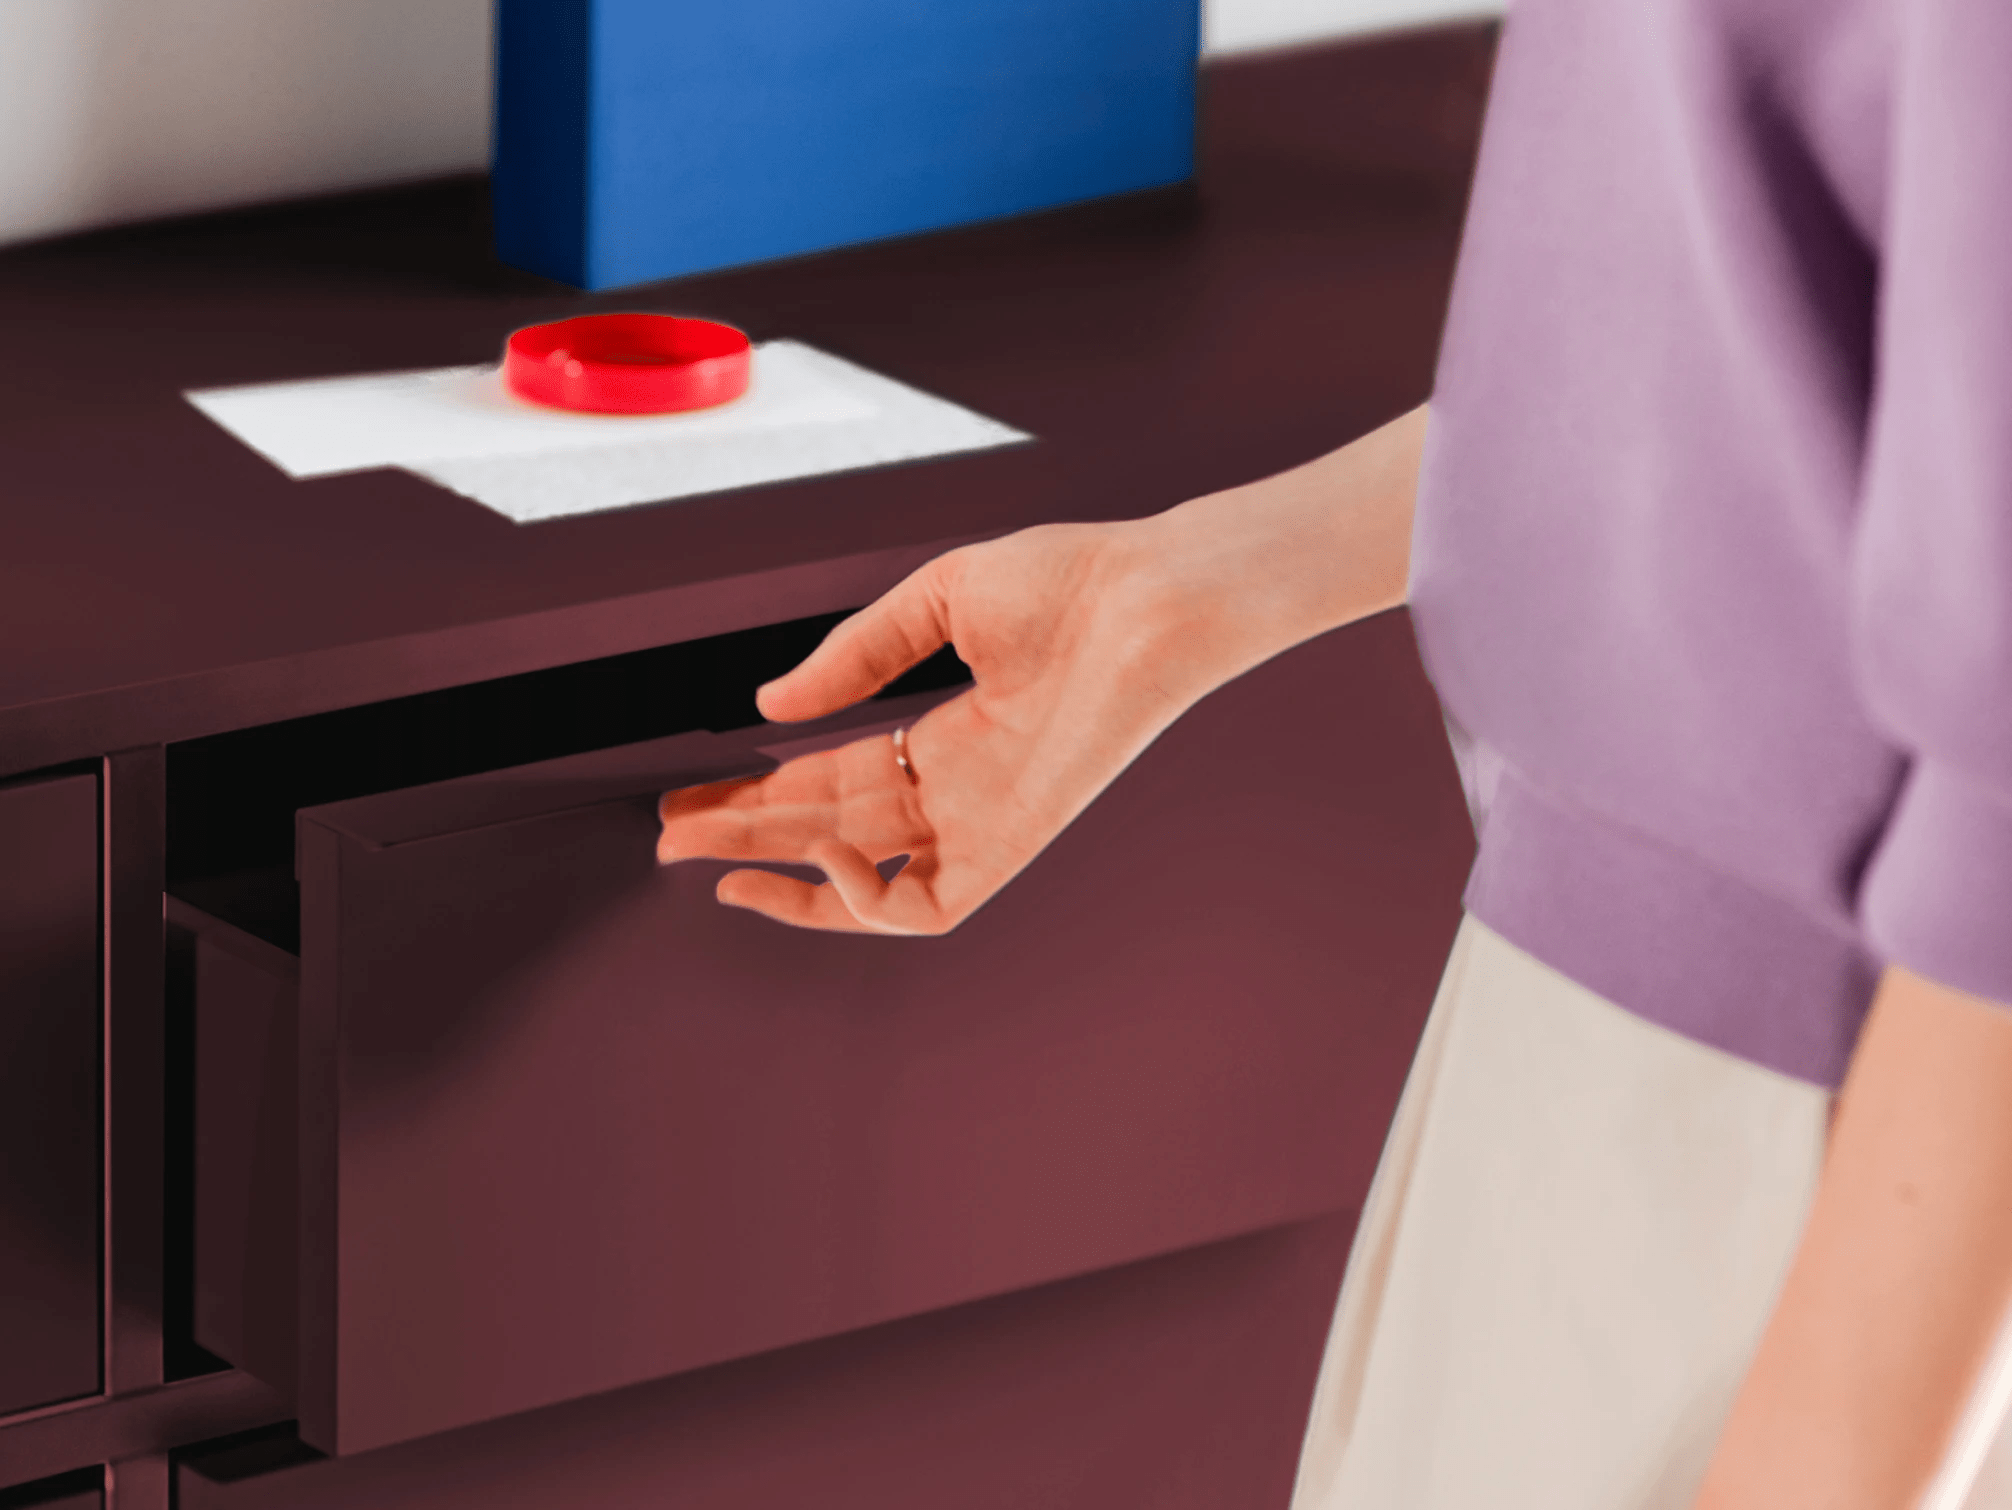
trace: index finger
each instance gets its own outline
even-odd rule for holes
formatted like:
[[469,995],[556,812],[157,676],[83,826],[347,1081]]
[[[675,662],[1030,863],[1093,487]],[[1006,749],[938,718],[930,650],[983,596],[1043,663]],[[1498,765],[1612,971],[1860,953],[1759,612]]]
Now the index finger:
[[677,816],[719,805],[737,789],[759,783],[773,772],[731,778],[668,790],[659,797],[658,811],[659,821],[666,822]]
[[819,717],[867,698],[950,641],[948,594],[965,546],[929,560],[872,603],[837,624],[804,660],[790,671],[757,689],[757,706],[766,718],[791,722]]

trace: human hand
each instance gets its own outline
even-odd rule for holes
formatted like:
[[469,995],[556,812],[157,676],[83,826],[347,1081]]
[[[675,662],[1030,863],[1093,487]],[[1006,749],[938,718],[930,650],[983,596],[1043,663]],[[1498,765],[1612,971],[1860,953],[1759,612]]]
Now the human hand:
[[[837,931],[922,935],[947,934],[1015,876],[1206,688],[1186,689],[1166,674],[1171,663],[1156,653],[1167,633],[1132,523],[1047,524],[948,552],[925,564],[874,603],[837,625],[809,658],[756,694],[763,715],[782,722],[817,718],[864,699],[949,642],[973,672],[972,688],[926,713],[905,735],[915,782],[903,773],[884,734],[801,757],[758,779],[716,783],[667,793],[660,801],[659,862],[701,857],[805,863],[824,870],[828,884],[813,884],[761,870],[733,870],[718,882],[717,899],[794,925]],[[911,857],[891,882],[882,880],[875,865],[903,853]]]

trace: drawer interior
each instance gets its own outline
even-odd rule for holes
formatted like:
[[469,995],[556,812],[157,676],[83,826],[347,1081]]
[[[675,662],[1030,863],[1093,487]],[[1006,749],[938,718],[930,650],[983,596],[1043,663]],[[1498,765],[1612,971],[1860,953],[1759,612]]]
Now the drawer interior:
[[[800,663],[854,608],[660,647],[187,741],[167,747],[167,884],[169,893],[291,954],[299,950],[299,895],[293,873],[294,816],[297,809],[693,731],[728,732],[764,722],[753,701],[756,688]],[[967,683],[971,673],[948,646],[875,695],[879,701]]]

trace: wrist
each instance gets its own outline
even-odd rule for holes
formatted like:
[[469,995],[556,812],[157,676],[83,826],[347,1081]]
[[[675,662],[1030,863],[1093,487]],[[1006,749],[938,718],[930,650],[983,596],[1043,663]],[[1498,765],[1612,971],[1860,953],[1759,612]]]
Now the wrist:
[[1284,650],[1333,629],[1404,602],[1417,474],[1426,413],[1420,408],[1339,450],[1286,473],[1202,497],[1120,527],[1127,595],[1164,676],[1199,697]]

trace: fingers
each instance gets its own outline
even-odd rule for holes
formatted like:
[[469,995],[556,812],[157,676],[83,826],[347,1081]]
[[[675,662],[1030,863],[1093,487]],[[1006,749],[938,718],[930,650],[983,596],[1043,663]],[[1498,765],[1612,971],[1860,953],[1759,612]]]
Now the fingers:
[[825,871],[829,884],[817,885],[764,871],[736,870],[721,878],[715,893],[719,902],[757,912],[784,923],[823,930],[888,934],[911,934],[936,930],[894,924],[889,918],[887,902],[897,883],[883,882],[877,870],[858,849],[841,841],[829,840],[816,845],[811,860]]
[[765,775],[678,788],[661,794],[657,810],[663,828],[657,849],[660,861],[703,856],[734,859],[769,859],[811,863],[811,849],[821,838],[841,836],[880,857],[910,851],[930,834],[915,787],[899,770],[888,735],[871,735],[845,745],[797,757]]
[[666,823],[687,813],[705,810],[717,806],[736,788],[755,784],[765,778],[757,776],[739,777],[666,791],[660,797],[658,807],[659,820]]
[[[695,858],[811,864],[825,871],[826,884],[815,885],[764,871],[730,871],[716,887],[717,899],[797,926],[853,932],[941,933],[933,888],[935,837],[912,784],[894,764],[891,739],[881,734],[799,758],[760,778],[737,778],[664,792],[657,805],[663,825],[655,850],[660,865]],[[911,859],[893,883],[883,882],[874,862],[906,853]]]
[[[815,885],[762,870],[729,871],[716,886],[716,899],[796,926],[873,933],[915,933],[935,930],[893,921],[889,900],[896,883],[886,882],[862,850],[809,821],[795,833],[770,825],[758,836],[747,814],[715,812],[687,817],[674,834],[667,828],[657,844],[660,865],[685,858],[755,859],[815,865],[826,874],[827,884]],[[907,906],[897,910],[914,915],[918,880],[912,862],[897,878]]]
[[660,864],[695,858],[776,860],[785,863],[809,863],[809,848],[829,826],[818,822],[815,815],[764,815],[759,827],[751,813],[726,807],[715,807],[695,812],[667,812],[655,853]]
[[877,933],[883,931],[862,922],[851,913],[840,894],[831,885],[818,885],[760,870],[731,871],[719,881],[715,892],[718,902],[759,913],[779,922],[805,928],[852,933]]
[[757,689],[756,705],[765,718],[778,721],[800,721],[818,717],[863,700],[939,649],[949,638],[948,591],[960,563],[961,548],[930,560],[863,610],[840,622],[805,660],[789,672]]
[[843,781],[839,766],[845,755],[844,748],[800,757],[763,776],[685,787],[665,792],[659,799],[658,812],[662,827],[656,851],[661,864],[684,858],[769,859],[809,863],[809,849],[816,840],[835,831],[841,819],[838,807]]
[[836,892],[846,911],[868,929],[883,933],[909,933],[916,930],[896,926],[889,920],[887,902],[894,884],[881,879],[877,870],[855,846],[829,838],[813,848],[812,859],[826,874],[829,884],[826,890]]

